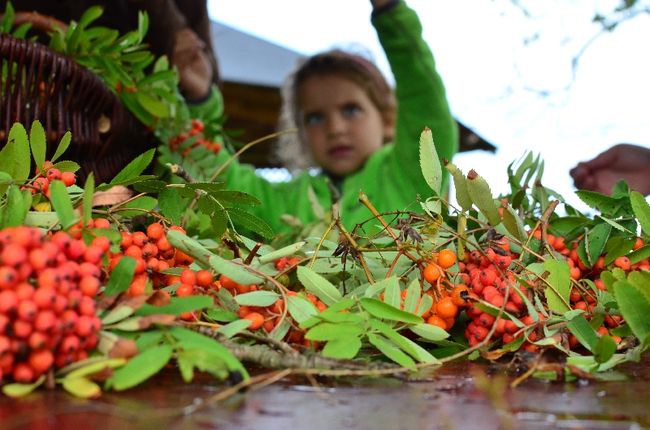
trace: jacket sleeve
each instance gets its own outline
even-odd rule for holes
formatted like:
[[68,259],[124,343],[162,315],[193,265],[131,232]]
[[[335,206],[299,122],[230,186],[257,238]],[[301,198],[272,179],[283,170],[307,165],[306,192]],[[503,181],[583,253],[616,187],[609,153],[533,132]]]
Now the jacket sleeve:
[[[400,0],[395,6],[373,15],[372,21],[377,31],[380,42],[386,54],[396,81],[396,94],[398,110],[394,144],[394,161],[402,166],[402,173],[410,176],[410,181],[419,187],[424,180],[420,172],[419,165],[419,135],[425,127],[431,128],[439,159],[451,159],[458,149],[458,131],[456,123],[451,113],[442,79],[436,70],[434,58],[428,46],[422,37],[422,27],[416,13]],[[445,188],[447,174],[443,168],[443,191]]]

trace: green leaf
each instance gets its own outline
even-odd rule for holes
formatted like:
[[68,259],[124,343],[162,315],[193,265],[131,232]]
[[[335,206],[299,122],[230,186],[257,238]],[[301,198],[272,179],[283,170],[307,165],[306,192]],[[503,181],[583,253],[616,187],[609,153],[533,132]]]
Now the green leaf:
[[116,370],[112,377],[108,381],[109,385],[116,391],[122,391],[133,387],[143,382],[160,371],[169,361],[172,356],[172,348],[168,345],[161,345],[156,347],[146,350],[134,357],[124,366]]
[[284,247],[274,251],[270,252],[259,257],[260,264],[265,264],[276,260],[280,258],[293,255],[297,252],[304,246],[306,242],[302,241]]
[[128,304],[118,304],[115,308],[111,309],[102,316],[102,325],[109,325],[115,323],[124,319],[134,314],[137,309]]
[[384,292],[387,287],[393,283],[398,278],[392,277],[390,278],[385,278],[378,281],[373,284],[369,285],[369,287],[365,290],[364,297],[375,297],[379,296],[383,292]]
[[361,340],[357,337],[342,337],[340,338],[328,341],[321,352],[323,356],[342,360],[355,358],[362,346]]
[[437,195],[441,192],[442,180],[442,167],[436,151],[431,130],[429,128],[425,128],[420,135],[419,147],[420,163],[422,174],[426,182],[429,186]]
[[223,326],[218,329],[218,333],[226,337],[226,338],[230,338],[242,332],[252,324],[252,321],[248,319],[238,319],[227,324]]
[[581,314],[568,321],[567,326],[568,328],[581,344],[590,351],[594,350],[599,340],[598,335],[591,325],[589,323]]
[[235,312],[230,311],[218,308],[213,308],[206,310],[204,316],[209,319],[214,321],[225,322],[230,322],[238,320],[239,318]]
[[244,379],[248,379],[248,373],[242,364],[233,356],[231,352],[216,340],[196,332],[183,327],[172,327],[168,330],[176,339],[179,346],[184,349],[199,349],[214,355],[224,362],[229,370],[236,371],[240,373]]
[[84,225],[87,225],[92,217],[92,203],[94,191],[94,176],[92,171],[88,176],[84,187],[83,200],[83,217]]
[[73,378],[65,377],[62,384],[64,389],[76,397],[83,398],[93,398],[98,397],[101,393],[101,388],[95,383],[88,379],[81,377]]
[[158,194],[158,201],[161,213],[172,221],[175,225],[181,224],[181,219],[188,205],[189,200],[181,196],[180,191],[176,188],[165,188]]
[[372,328],[379,331],[384,336],[390,340],[402,350],[419,362],[426,363],[436,362],[438,360],[423,348],[414,342],[400,334],[392,328],[385,324],[372,318],[369,323]]
[[650,303],[647,298],[640,289],[634,284],[626,280],[618,280],[613,283],[615,297],[618,304],[619,310],[622,316],[632,330],[635,336],[641,341],[645,340],[650,332],[650,318],[647,317],[650,315]]
[[128,289],[135,273],[136,260],[128,256],[122,256],[117,264],[112,271],[104,291],[104,295],[109,296],[120,294]]
[[151,94],[144,91],[139,91],[136,93],[136,97],[141,106],[148,112],[152,115],[157,118],[166,118],[169,114],[169,109],[167,104],[155,97]]
[[55,212],[46,212],[28,211],[26,215],[24,220],[24,224],[28,226],[41,227],[39,228],[49,229],[57,225],[59,221],[57,216]]
[[229,208],[228,213],[230,216],[233,223],[239,226],[258,234],[266,239],[272,239],[274,235],[273,231],[269,225],[262,219],[253,215],[246,211],[239,208]]
[[154,157],[155,149],[150,149],[133,160],[122,169],[110,182],[111,185],[119,185],[125,183],[129,180],[138,176],[148,167]]
[[430,310],[433,304],[433,299],[431,295],[426,294],[421,297],[417,310],[416,315],[421,316],[429,310]]
[[370,298],[361,298],[360,301],[362,308],[372,315],[378,318],[396,321],[399,321],[412,324],[419,324],[423,322],[422,318],[409,312],[405,312],[376,299]]
[[154,193],[161,192],[166,189],[167,182],[160,180],[152,179],[137,183],[133,187],[136,191],[141,192],[149,192]]
[[68,160],[65,160],[54,163],[53,167],[56,168],[62,172],[75,172],[79,170],[80,168],[79,164],[73,161]]
[[192,381],[195,367],[202,372],[206,372],[222,380],[227,378],[228,374],[228,369],[226,364],[219,355],[212,352],[200,349],[184,349],[177,352],[177,360],[180,371],[184,381],[188,383]]
[[289,296],[287,299],[287,308],[289,313],[294,320],[299,324],[307,320],[313,316],[318,314],[317,308],[308,300],[299,296]]
[[580,190],[575,193],[580,199],[590,207],[599,210],[603,213],[610,214],[615,214],[622,208],[623,204],[622,200],[610,197],[596,192],[583,190]]
[[128,361],[124,358],[108,358],[100,356],[94,356],[81,361],[75,362],[61,369],[57,372],[57,376],[65,375],[66,379],[68,377],[74,379],[88,376],[102,371],[108,368],[115,368],[123,366]]
[[647,202],[644,197],[641,193],[634,191],[630,191],[630,202],[635,215],[642,229],[646,235],[650,235],[650,206]]
[[[152,212],[158,205],[158,200],[150,196],[144,195],[132,200],[125,204],[120,207],[120,214],[124,217],[131,217],[141,215],[145,215],[149,212]],[[134,210],[127,210],[132,209]]]
[[467,175],[467,183],[468,191],[473,202],[479,210],[492,226],[496,226],[501,223],[501,218],[499,214],[498,209],[494,201],[490,187],[483,177],[479,175],[473,168]]
[[78,219],[73,207],[71,199],[65,186],[62,181],[56,180],[50,184],[50,196],[52,205],[55,210],[63,228],[66,229],[77,223]]
[[628,257],[632,265],[633,264],[640,262],[640,261],[650,257],[650,245],[645,245],[629,254]]
[[404,311],[411,313],[416,313],[419,303],[421,299],[421,288],[420,283],[418,279],[414,279],[409,285],[407,289],[407,293],[404,302]]
[[239,305],[246,306],[252,306],[265,307],[269,306],[273,304],[278,300],[279,296],[277,293],[270,291],[255,291],[246,293],[235,296],[235,300]]
[[622,237],[618,236],[614,236],[609,239],[606,245],[605,249],[606,255],[604,259],[605,265],[611,264],[614,260],[620,256],[627,254],[631,251],[636,241],[636,238]]
[[213,306],[213,300],[210,296],[196,295],[197,296],[177,297],[172,297],[169,304],[162,306],[155,306],[147,304],[146,303],[136,310],[135,315],[141,316],[145,316],[161,314],[172,315],[180,315],[184,313],[208,308]]
[[228,227],[228,220],[229,218],[227,214],[226,210],[222,209],[222,210],[217,211],[212,215],[211,220],[211,224],[214,236],[218,241],[226,231]]
[[36,120],[32,124],[30,132],[30,136],[29,140],[33,158],[37,167],[42,170],[45,161],[46,153],[46,140],[45,131],[43,127],[40,122]]
[[566,236],[570,234],[570,233],[579,229],[582,230],[585,224],[590,221],[586,217],[578,216],[568,216],[566,217],[560,217],[550,221],[549,223],[551,227],[561,235]]
[[425,323],[421,323],[409,327],[409,329],[416,334],[424,339],[432,341],[440,341],[445,339],[449,337],[449,333],[443,329],[437,326],[430,324]]
[[5,211],[0,222],[2,223],[2,227],[15,227],[23,224],[29,208],[25,204],[22,193],[17,185],[11,185],[8,190]]
[[517,214],[510,204],[507,204],[503,211],[503,223],[509,233],[516,239],[521,242],[525,242],[527,237],[522,220]]
[[384,302],[394,307],[399,309],[401,305],[401,292],[398,279],[396,277],[392,277],[387,279],[388,283],[384,291]]
[[408,356],[387,339],[382,336],[371,333],[368,333],[368,341],[379,350],[384,355],[398,364],[403,367],[410,368],[415,367],[415,362]]
[[361,325],[339,324],[325,322],[317,325],[308,330],[304,337],[307,339],[317,341],[328,341],[337,339],[342,337],[346,338],[359,337],[365,332],[365,327]]
[[220,190],[215,192],[211,192],[209,195],[220,203],[225,206],[238,205],[243,205],[247,206],[254,205],[258,205],[261,203],[259,199],[249,194],[240,191],[224,190]]
[[604,223],[596,225],[591,229],[588,232],[585,239],[585,247],[588,253],[590,261],[595,262],[602,253],[609,238],[612,229],[611,225]]
[[209,263],[212,268],[219,273],[226,275],[229,278],[242,285],[248,285],[259,284],[265,281],[263,278],[247,270],[244,265],[237,264],[229,260],[226,260],[215,254],[209,257]]
[[0,165],[3,171],[7,173],[17,182],[22,183],[29,177],[31,162],[30,149],[26,131],[20,123],[15,123],[10,130],[7,142],[0,152]]
[[51,160],[52,163],[56,162],[65,152],[68,148],[71,142],[72,135],[68,130],[62,137],[53,156]]
[[328,306],[330,306],[341,300],[342,296],[339,290],[326,279],[309,268],[300,265],[297,269],[297,275],[299,280],[307,291],[311,292]]
[[570,281],[570,274],[569,267],[566,261],[548,260],[543,263],[543,268],[549,272],[546,282],[550,285],[543,289],[550,309],[558,313],[562,314],[570,309],[569,304],[568,306],[571,286]]
[[45,382],[47,376],[42,375],[38,380],[31,384],[14,383],[10,384],[6,384],[2,386],[2,392],[9,397],[16,398],[23,397],[29,394]]
[[445,163],[445,167],[451,174],[453,179],[456,197],[458,203],[464,211],[469,211],[473,204],[467,188],[467,179],[459,168],[449,161]]
[[615,341],[611,337],[607,335],[602,335],[598,340],[593,350],[594,357],[597,363],[604,363],[611,359],[614,355],[617,349],[617,345]]

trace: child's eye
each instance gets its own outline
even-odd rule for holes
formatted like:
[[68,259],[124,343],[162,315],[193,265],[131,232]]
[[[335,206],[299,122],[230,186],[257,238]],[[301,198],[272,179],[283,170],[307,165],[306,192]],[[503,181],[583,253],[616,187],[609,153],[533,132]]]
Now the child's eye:
[[318,113],[309,113],[305,115],[304,120],[305,125],[317,125],[322,124],[324,120],[324,116],[322,114]]
[[343,115],[346,117],[352,117],[360,113],[361,109],[358,105],[353,103],[345,104],[342,108]]

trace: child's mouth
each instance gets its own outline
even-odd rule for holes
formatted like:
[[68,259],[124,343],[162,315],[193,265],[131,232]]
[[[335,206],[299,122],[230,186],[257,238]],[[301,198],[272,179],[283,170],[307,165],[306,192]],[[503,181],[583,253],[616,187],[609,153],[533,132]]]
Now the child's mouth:
[[351,146],[347,146],[341,145],[343,146],[338,146],[331,149],[328,152],[331,157],[335,157],[337,158],[346,156],[352,152],[352,148]]

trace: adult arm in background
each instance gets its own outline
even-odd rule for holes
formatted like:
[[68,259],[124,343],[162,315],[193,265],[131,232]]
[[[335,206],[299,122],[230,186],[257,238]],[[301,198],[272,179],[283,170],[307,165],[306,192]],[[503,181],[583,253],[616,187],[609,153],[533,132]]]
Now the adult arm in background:
[[609,195],[615,184],[621,180],[625,180],[632,189],[646,195],[650,195],[650,148],[629,144],[618,144],[603,152],[591,160],[578,163],[570,172],[576,188],[589,190]]
[[201,103],[210,97],[212,85],[219,82],[218,66],[211,42],[210,27],[206,0],[130,0],[131,6],[148,12],[150,20],[149,30],[146,40],[151,46],[153,51],[159,54],[167,54],[170,60],[178,69],[180,79],[179,86],[183,94],[190,103]]

